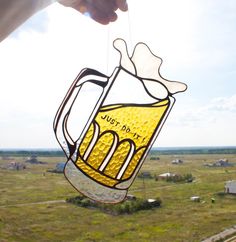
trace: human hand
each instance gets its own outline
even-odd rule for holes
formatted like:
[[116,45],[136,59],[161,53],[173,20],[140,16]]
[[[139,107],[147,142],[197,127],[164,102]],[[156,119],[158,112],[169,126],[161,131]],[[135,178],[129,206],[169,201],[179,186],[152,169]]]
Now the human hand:
[[110,23],[116,21],[117,17],[116,10],[120,9],[122,11],[126,11],[128,10],[128,6],[126,0],[58,0],[60,1],[58,2],[67,7],[71,7],[75,9],[83,14],[89,14],[90,17],[97,22],[105,25]]

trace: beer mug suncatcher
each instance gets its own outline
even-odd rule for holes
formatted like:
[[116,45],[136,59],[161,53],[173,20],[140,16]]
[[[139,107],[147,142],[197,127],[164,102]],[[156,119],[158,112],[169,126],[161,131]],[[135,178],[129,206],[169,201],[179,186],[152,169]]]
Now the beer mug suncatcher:
[[[83,69],[71,86],[56,115],[54,122],[54,129],[57,139],[64,151],[68,159],[64,171],[64,173],[69,182],[80,192],[86,196],[94,200],[107,203],[116,203],[122,201],[126,196],[128,189],[134,180],[168,115],[175,101],[173,94],[186,90],[186,85],[182,83],[173,81],[169,81],[160,76],[159,70],[162,60],[151,52],[147,45],[143,43],[138,43],[135,47],[132,56],[129,57],[125,41],[117,38],[114,42],[114,46],[120,53],[120,65],[116,68],[110,78],[92,69]],[[88,103],[94,105],[87,108],[86,119],[80,121],[78,117],[83,116],[84,111],[81,107],[86,105],[82,99],[82,95],[86,95],[86,89],[97,91],[91,92]],[[75,137],[69,127],[69,123],[78,118],[78,122],[75,126],[80,130]],[[96,101],[93,97],[97,97]]]

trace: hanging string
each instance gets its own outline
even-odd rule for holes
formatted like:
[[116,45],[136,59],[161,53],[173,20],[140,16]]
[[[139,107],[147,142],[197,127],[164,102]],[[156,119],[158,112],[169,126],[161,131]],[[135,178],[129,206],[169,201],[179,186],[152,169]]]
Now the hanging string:
[[[110,24],[108,24],[107,29],[107,47],[106,68],[106,73],[109,77],[111,73],[109,73],[110,55],[110,50],[112,47],[112,42],[115,40],[111,40],[111,29]],[[132,31],[131,32],[130,10],[128,10],[126,14],[127,18],[128,25],[127,23],[128,29],[128,33],[127,38],[130,40],[125,40],[127,44],[128,42],[129,44],[128,49],[132,50],[134,46],[133,47]]]
[[131,47],[132,50],[134,46],[133,45],[133,39],[132,38],[133,34],[132,36],[131,25],[130,10],[127,11],[128,25],[129,36],[129,40]]
[[108,77],[110,75],[109,70],[110,55],[110,43],[111,45],[110,40],[110,25],[108,25],[107,28],[107,54],[106,63],[107,61],[106,65],[107,63],[106,69],[106,73]]

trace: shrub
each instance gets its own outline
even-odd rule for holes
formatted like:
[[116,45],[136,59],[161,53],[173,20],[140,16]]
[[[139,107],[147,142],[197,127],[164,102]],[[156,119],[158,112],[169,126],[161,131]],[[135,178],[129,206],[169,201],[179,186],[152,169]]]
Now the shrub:
[[160,198],[157,198],[152,201],[146,200],[147,199],[138,198],[134,200],[126,200],[120,203],[116,204],[105,204],[91,201],[91,200],[85,197],[81,196],[76,196],[78,197],[71,198],[67,198],[66,200],[67,202],[72,203],[78,206],[85,207],[90,207],[97,208],[103,211],[113,214],[117,215],[122,214],[129,214],[142,210],[146,210],[158,207],[160,207],[161,203],[161,202]]
[[146,179],[144,178],[148,179],[152,179],[153,178],[150,172],[146,171],[144,171],[138,174],[138,178],[139,178]]
[[90,199],[86,198],[85,198],[83,199],[82,199],[80,203],[82,207],[88,207],[93,205],[93,204]]
[[171,176],[167,177],[166,181],[171,182],[192,182],[194,178],[193,177],[191,173],[188,173],[183,175],[179,175]]

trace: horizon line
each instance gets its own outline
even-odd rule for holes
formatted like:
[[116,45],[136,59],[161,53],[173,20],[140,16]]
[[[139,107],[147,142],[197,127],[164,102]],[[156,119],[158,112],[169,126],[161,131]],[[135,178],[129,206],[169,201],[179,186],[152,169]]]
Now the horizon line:
[[[219,148],[217,149],[226,148],[236,148],[236,146],[234,145],[230,145],[224,146],[217,145],[215,146],[155,146],[150,149],[196,149],[205,148],[214,149]],[[24,148],[0,148],[0,151],[9,150],[15,150],[19,151],[30,150],[48,150],[63,151],[60,147],[56,148],[42,148],[37,147],[33,148],[26,147]]]

